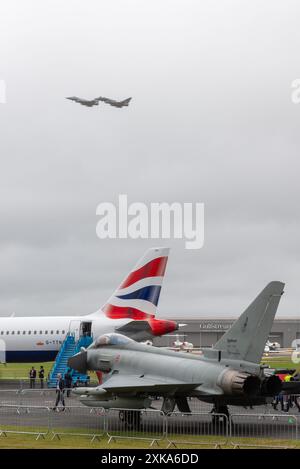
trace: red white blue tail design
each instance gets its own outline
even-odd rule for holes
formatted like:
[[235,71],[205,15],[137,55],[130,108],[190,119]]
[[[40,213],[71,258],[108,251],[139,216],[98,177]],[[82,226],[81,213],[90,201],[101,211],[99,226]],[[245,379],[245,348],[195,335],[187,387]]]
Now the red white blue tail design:
[[153,248],[148,250],[121,284],[101,310],[109,317],[115,319],[126,318],[130,318],[134,320],[142,320],[154,318],[156,312],[160,294],[169,254],[169,248]]

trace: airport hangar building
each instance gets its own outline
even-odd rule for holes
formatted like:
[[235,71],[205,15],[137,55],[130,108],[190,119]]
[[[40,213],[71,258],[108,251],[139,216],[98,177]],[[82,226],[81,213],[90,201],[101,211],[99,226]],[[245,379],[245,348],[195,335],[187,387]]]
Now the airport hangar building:
[[[159,338],[154,338],[154,345],[161,346],[172,346],[172,344],[176,339],[176,335],[178,335],[180,341],[186,341],[192,343],[196,347],[212,347],[232,325],[235,322],[236,318],[217,318],[212,319],[206,318],[194,319],[196,318],[184,319],[175,318],[176,322],[179,324],[184,324],[184,326],[180,327],[177,334],[173,333]],[[269,338],[270,342],[278,342],[282,348],[288,348],[292,346],[292,342],[296,339],[300,340],[300,317],[280,317],[275,319],[273,325]]]

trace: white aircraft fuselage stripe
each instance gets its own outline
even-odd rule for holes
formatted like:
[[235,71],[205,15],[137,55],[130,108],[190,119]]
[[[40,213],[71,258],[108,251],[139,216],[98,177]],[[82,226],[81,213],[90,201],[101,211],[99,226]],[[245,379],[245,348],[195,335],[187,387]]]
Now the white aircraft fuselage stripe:
[[111,305],[120,307],[129,308],[134,308],[148,314],[155,315],[157,308],[155,305],[150,302],[145,300],[135,299],[123,299],[115,297],[113,297],[109,302]]
[[130,294],[131,293],[142,288],[150,286],[157,286],[155,285],[162,286],[163,278],[164,277],[158,276],[156,277],[149,277],[142,279],[127,287],[122,289],[119,289],[111,298],[115,297],[114,296]]
[[[130,318],[118,319],[112,319],[105,316],[87,315],[85,316],[64,316],[60,317],[56,316],[50,317],[11,317],[0,318],[0,339],[5,342],[6,351],[13,351],[24,350],[29,351],[54,350],[58,351],[68,332],[77,326],[82,322],[92,322],[92,333],[93,337],[97,337],[102,334],[108,333],[132,321]],[[22,334],[24,330],[27,334]],[[16,333],[20,330],[20,334]],[[58,335],[55,331],[59,331]],[[28,334],[29,330],[32,333]]]

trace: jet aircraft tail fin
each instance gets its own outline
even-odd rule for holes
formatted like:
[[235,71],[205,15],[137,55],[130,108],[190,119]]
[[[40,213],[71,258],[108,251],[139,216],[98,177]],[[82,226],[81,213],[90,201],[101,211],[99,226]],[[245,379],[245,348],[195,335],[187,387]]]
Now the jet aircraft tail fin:
[[121,102],[121,104],[128,106],[132,98],[133,97],[130,97],[126,99]]
[[129,318],[141,320],[153,317],[156,312],[161,290],[169,253],[169,248],[150,248],[146,252],[126,277],[121,284],[101,309],[109,318]]
[[167,264],[169,252],[169,248],[162,248],[154,248],[148,249],[144,255],[126,277],[118,288],[100,310],[92,314],[92,316],[103,314],[112,319],[124,319],[128,318],[132,320],[130,323],[123,326],[124,334],[142,333],[141,329],[143,324],[148,336],[159,336],[178,329],[177,322],[155,318],[164,276]]
[[154,318],[156,313],[168,259],[169,248],[154,248],[148,249],[132,270],[129,273],[118,288],[100,310],[92,314],[92,316],[103,314],[112,319],[124,319],[128,318],[133,320],[121,327],[123,333],[130,336],[134,333],[134,337],[143,340],[152,336],[159,336],[177,330],[178,326],[174,321]]
[[225,352],[223,357],[256,363],[260,362],[266,342],[268,338],[284,287],[284,283],[278,281],[274,281],[269,283],[248,307],[244,312],[214,346],[214,350]]

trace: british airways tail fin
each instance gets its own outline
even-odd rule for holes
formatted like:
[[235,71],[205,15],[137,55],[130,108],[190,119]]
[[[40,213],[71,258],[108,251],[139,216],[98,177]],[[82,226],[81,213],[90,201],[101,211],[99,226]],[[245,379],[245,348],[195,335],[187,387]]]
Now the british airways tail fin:
[[145,320],[154,318],[156,312],[169,254],[169,248],[150,248],[129,273],[118,288],[100,310],[93,315],[104,313],[108,317],[113,319],[128,318],[135,320]]

